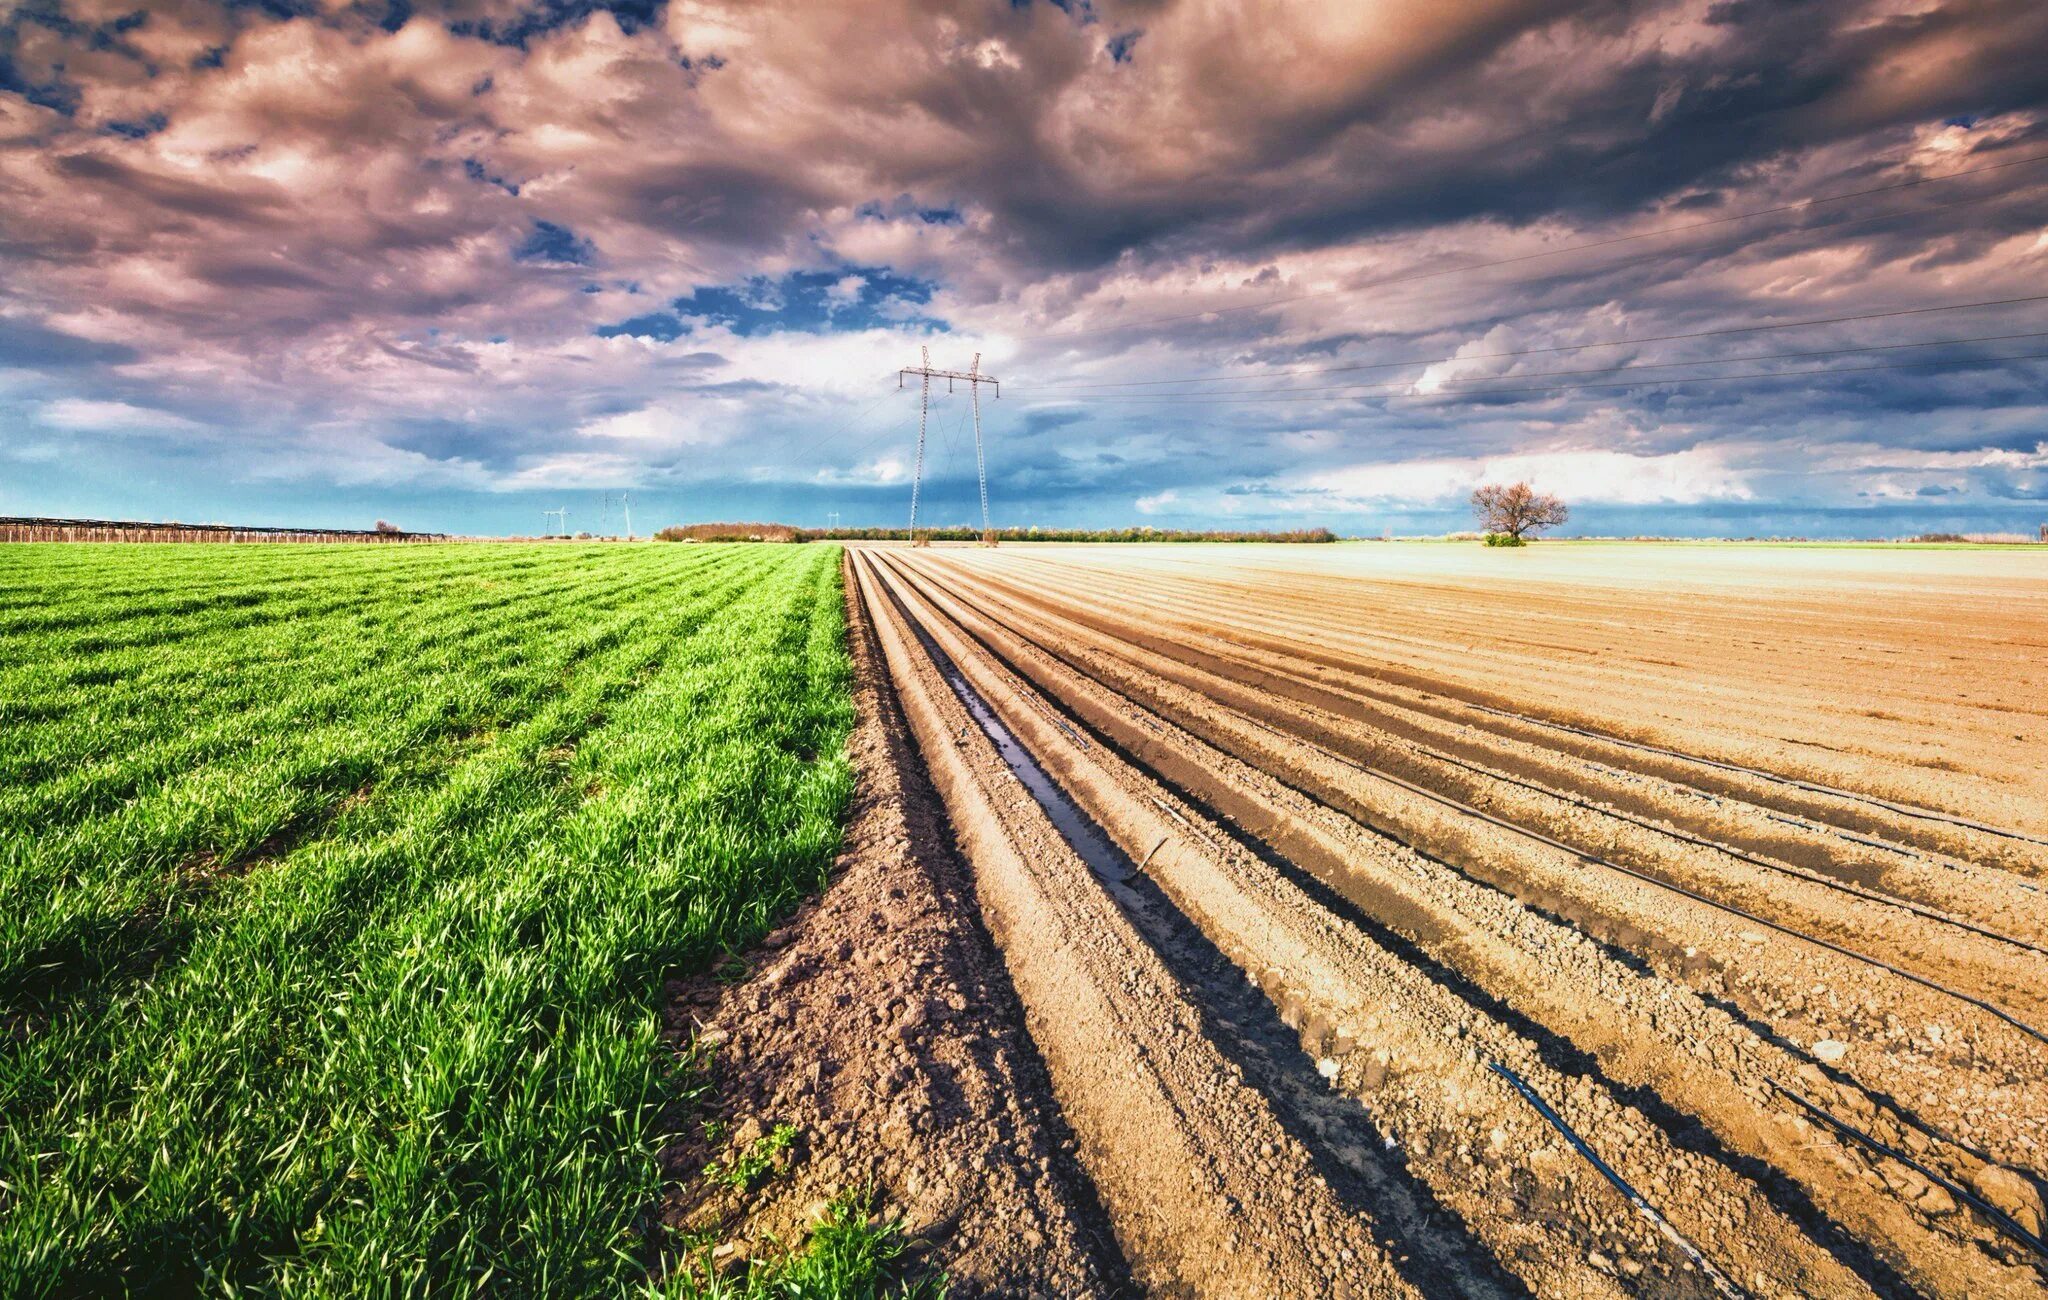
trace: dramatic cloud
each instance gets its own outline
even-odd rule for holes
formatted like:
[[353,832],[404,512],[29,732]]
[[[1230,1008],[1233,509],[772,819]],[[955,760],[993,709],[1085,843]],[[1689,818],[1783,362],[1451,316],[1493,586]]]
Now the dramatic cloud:
[[[410,524],[496,531],[537,527],[539,510],[631,489],[646,518],[724,515],[891,522],[906,511],[917,407],[895,372],[921,355],[963,370],[975,353],[1005,384],[982,411],[1001,522],[1319,522],[1359,529],[1453,526],[1477,481],[1528,476],[1576,502],[1586,528],[1868,532],[2030,526],[2044,506],[2048,301],[2048,262],[2048,9],[2034,0],[1658,0],[1585,6],[1546,0],[1384,0],[1276,7],[1170,0],[990,4],[461,0],[324,4],[0,0],[0,510],[348,522],[402,511]],[[968,515],[974,459],[963,394],[942,391],[927,436],[928,501],[945,521]]]

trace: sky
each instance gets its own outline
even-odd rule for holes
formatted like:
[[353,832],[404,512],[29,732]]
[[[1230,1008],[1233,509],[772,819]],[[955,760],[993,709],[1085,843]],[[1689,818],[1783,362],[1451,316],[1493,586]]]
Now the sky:
[[[715,518],[901,526],[909,510],[920,395],[897,371],[920,362],[995,375],[980,411],[996,525],[1309,528],[1372,536],[1463,528],[1474,485],[1525,479],[1572,504],[1568,533],[1855,536],[2034,530],[2048,519],[2048,300],[2048,254],[2048,7],[2037,0],[1355,0],[1277,5],[1217,0],[667,0],[0,0],[0,513],[535,534],[558,507],[572,530],[618,529],[626,493],[638,528]],[[970,402],[940,384],[930,409],[923,519],[966,523],[978,515]]]

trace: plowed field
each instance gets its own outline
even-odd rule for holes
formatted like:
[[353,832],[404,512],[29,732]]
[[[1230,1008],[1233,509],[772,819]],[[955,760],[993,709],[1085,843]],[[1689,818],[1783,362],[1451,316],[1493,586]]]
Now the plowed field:
[[2048,567],[2032,554],[1553,545],[1510,554],[1473,547],[856,549],[848,581],[959,843],[1077,1153],[1134,1279],[1147,1290],[1225,1295],[2041,1295],[2041,1171],[2048,1168],[2048,667]]

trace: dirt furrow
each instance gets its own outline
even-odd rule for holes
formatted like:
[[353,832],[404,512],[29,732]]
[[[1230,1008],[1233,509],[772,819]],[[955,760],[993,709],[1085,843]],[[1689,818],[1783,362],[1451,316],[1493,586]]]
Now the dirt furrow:
[[[2028,647],[2040,641],[2038,587],[2026,579],[1975,592],[1954,573],[1908,587],[1886,573],[1878,582],[1835,586],[1842,575],[1830,573],[1811,585],[1699,584],[1693,558],[1665,553],[1668,574],[1639,569],[1623,584],[1571,582],[1572,561],[1552,569],[1561,582],[1520,578],[1516,562],[1489,561],[1448,581],[1420,580],[1410,563],[1352,562],[1268,554],[1239,563],[1209,554],[1199,576],[1154,555],[1131,565],[1114,559],[1107,567],[1136,579],[1199,577],[1199,594],[1219,594],[1234,602],[1237,622],[1250,610],[1296,608],[1370,649],[1374,661],[1431,660],[1485,691],[1512,679],[1522,699],[1581,696],[1590,681],[1631,703],[1647,694],[1680,706],[1703,697],[1714,709],[1714,729],[1746,749],[1781,723],[1772,695],[1798,699],[1808,720],[1827,717],[1825,729],[1778,741],[1811,750],[1800,761],[1828,762],[1830,754],[1860,753],[1859,765],[1882,759],[1888,743],[1866,752],[1862,740],[1881,732],[1900,737],[1901,713],[1992,741],[1999,725],[2043,718],[2038,702],[2048,685]],[[1012,561],[1076,573],[1100,567],[1110,553],[1019,554]],[[1346,569],[1378,573],[1371,581],[1331,581]],[[1704,676],[1690,670],[1707,662],[1727,667],[1726,674]],[[1931,624],[1941,629],[1933,645],[1922,639]],[[1719,689],[1730,679],[1743,684],[1740,694]],[[1868,707],[1873,686],[1887,707]],[[1718,726],[1739,718],[1741,731]],[[1554,568],[1548,555],[1534,566]]]
[[1308,687],[1286,694],[1287,682],[1263,672],[1248,683],[1194,652],[1163,653],[1140,646],[1135,633],[1117,636],[1039,610],[1040,624],[1059,628],[1063,639],[1116,657],[1140,674],[1161,678],[1381,775],[1408,782],[1476,807],[1580,852],[1610,861],[1858,951],[1884,953],[1884,960],[1940,984],[1954,985],[2036,1026],[2048,1023],[2048,954],[1955,919],[1929,914],[1910,901],[1868,896],[1861,885],[1813,877],[1804,869],[1781,864],[1579,798],[1374,728],[1362,717],[1319,707],[1335,693]]
[[1703,1280],[1606,1184],[1487,1066],[1502,1061],[1525,1078],[1639,1184],[1676,1193],[1671,1215],[1760,1294],[1850,1294],[1862,1288],[1854,1274],[1754,1194],[1750,1183],[1707,1156],[1680,1147],[1598,1075],[1559,1069],[1487,999],[1460,997],[1455,975],[1431,969],[1393,935],[1391,948],[1239,844],[1201,810],[1100,745],[1088,745],[1030,703],[1028,688],[917,602],[929,630],[963,666],[985,698],[1006,703],[1005,720],[1143,868],[1145,876],[1281,1009],[1334,1087],[1360,1098],[1370,1123],[1501,1258],[1542,1295],[1603,1294],[1617,1284],[1632,1292],[1706,1291]]
[[[1758,1151],[1767,1168],[1798,1170],[1798,1179],[1868,1240],[1914,1242],[1907,1254],[1916,1269],[1937,1268],[1934,1289],[1952,1289],[1959,1244],[1949,1245],[1945,1231],[1980,1240],[1982,1230],[1946,1218],[1940,1198],[1898,1176],[1904,1192],[1918,1194],[1910,1212],[1902,1199],[1871,1195],[1868,1185],[1886,1177],[1835,1148],[1817,1157],[1798,1117],[1767,1108],[1775,1081],[1810,1091],[1829,1082],[1818,1070],[1667,980],[1659,979],[1471,881],[1414,856],[1395,853],[1348,818],[1201,741],[1101,685],[1078,676],[1061,679],[1053,657],[1014,640],[1007,648],[1017,666],[1180,788],[1202,790],[1205,800],[1320,878],[1366,913],[1394,925],[1448,967],[1471,975],[1593,1057],[1615,1078],[1654,1089],[1654,1096],[1683,1098],[1680,1113],[1699,1113],[1736,1152]],[[1873,1099],[1851,1087],[1839,1091],[1848,1104],[1876,1109]],[[976,616],[936,593],[966,628]],[[998,639],[1008,634],[984,621],[976,633]],[[1203,702],[1183,699],[1180,712],[1201,713]],[[919,559],[915,566],[928,574],[937,566]]]
[[1203,1031],[1203,1013],[1015,775],[991,736],[946,683],[940,662],[920,640],[864,558],[856,558],[860,596],[871,613],[899,698],[976,876],[978,891],[1061,1104],[1139,1283],[1150,1289],[1222,1296],[1282,1296],[1329,1292],[1337,1278],[1357,1294],[1421,1295],[1377,1236],[1381,1229],[1362,1207],[1345,1203],[1319,1174],[1309,1153]]
[[[1954,916],[1957,920],[1995,931],[2003,927],[2023,943],[2048,944],[2048,899],[2039,886],[2001,870],[1935,856],[1901,846],[1844,838],[1841,832],[1677,782],[1536,743],[1509,730],[1490,730],[1440,717],[1381,693],[1372,693],[1330,680],[1331,669],[1235,646],[1231,653],[1208,652],[1192,644],[1132,631],[1127,624],[1116,631],[1138,643],[1260,691],[1315,706],[1449,760],[1480,763],[1509,778],[1537,782],[1565,797],[1590,801],[1606,812],[1659,822],[1662,829],[1677,831],[1847,886]],[[1068,609],[1065,614],[1101,631],[1107,625]]]
[[[806,1236],[821,1206],[863,1189],[903,1219],[905,1234],[929,1247],[957,1300],[1023,1295],[1104,1296],[1122,1293],[1125,1273],[1105,1217],[1080,1169],[1000,956],[989,942],[966,864],[954,850],[941,806],[925,781],[863,603],[853,598],[847,611],[858,720],[849,749],[859,777],[854,804],[830,888],[766,940],[744,981],[733,982],[730,967],[670,983],[667,1025],[678,1051],[711,1051],[713,1093],[671,1124],[680,1135],[661,1155],[672,1182],[660,1215],[681,1240],[705,1240],[713,1261],[728,1269]],[[765,1183],[702,1176],[716,1164],[733,1170],[783,1123],[800,1135],[782,1156],[790,1165]]]
[[1767,864],[1854,892],[1938,912],[1965,924],[2008,933],[2020,945],[2048,945],[2048,901],[2040,887],[1997,867],[1984,867],[1907,848],[1843,836],[1839,831],[1618,765],[1545,747],[1505,731],[1486,731],[1327,682],[1316,670],[1303,671],[1259,657],[1227,658],[1189,650],[1187,659],[1226,677],[1365,725],[1448,761],[1478,763],[1504,778],[1534,782],[1563,797],[1591,802],[1602,812],[1659,823],[1658,829],[1712,842],[1712,846],[1768,859]]
[[1127,670],[1118,682],[1241,759],[1263,780],[1284,777],[1319,802],[1318,815],[1338,815],[1428,850],[1482,880],[1620,950],[1638,954],[1666,973],[1800,1045],[1839,1041],[1855,1047],[1843,1068],[1974,1145],[1990,1144],[2004,1161],[2037,1164],[2045,1107],[2038,1089],[2043,1070],[2043,1046],[1968,1006],[1907,985],[1895,988],[1868,968],[1643,884],[1585,868],[1580,858],[1497,829],[1220,706],[1198,693]]
[[[1010,581],[1023,581],[1064,604],[1089,604],[1114,616],[1141,607],[1174,633],[1272,651],[1337,671],[1366,684],[1412,693],[1422,705],[1541,731],[1560,745],[1627,749],[1631,762],[1849,829],[1891,834],[1905,842],[2038,875],[2048,874],[2048,853],[2038,843],[1978,833],[1962,826],[1897,816],[1868,800],[1915,801],[1910,790],[1849,790],[1841,797],[1787,783],[1801,781],[1841,786],[1850,773],[1831,773],[1813,742],[1802,741],[1798,771],[1739,766],[1751,750],[1731,739],[1720,758],[1698,752],[1710,729],[1718,730],[1743,700],[1732,693],[1716,697],[1711,708],[1689,705],[1680,734],[1688,752],[1652,753],[1638,747],[1671,743],[1642,725],[1648,714],[1634,714],[1618,726],[1556,700],[1537,705],[1534,678],[1544,671],[1542,654],[1504,664],[1494,680],[1516,681],[1515,697],[1469,681],[1478,647],[1488,639],[1486,630],[1456,631],[1431,624],[1413,663],[1396,662],[1385,653],[1375,624],[1345,617],[1330,607],[1333,584],[1319,584],[1301,599],[1281,583],[1232,597],[1219,595],[1215,583],[1168,582],[1143,572],[1109,572],[1081,591],[1056,561],[1029,557],[976,568]],[[1602,673],[1597,695],[1609,717],[1632,698],[1612,674]],[[1884,779],[1904,786],[1928,775],[1909,766]],[[1666,682],[1656,716],[1677,722]],[[2039,832],[2013,827],[2037,841]],[[1713,766],[1733,759],[1736,769]],[[1877,761],[1864,756],[1858,770]],[[1808,681],[1802,699],[1815,690]]]
[[1128,629],[1125,613],[1135,607],[1166,610],[1171,636],[1139,632],[1135,635],[1262,669],[1287,666],[1367,700],[1657,779],[1778,818],[1779,825],[1794,825],[1910,859],[1929,854],[1958,858],[2031,877],[2048,876],[2048,855],[2029,842],[1891,814],[1854,791],[1840,797],[1786,783],[1799,778],[1721,765],[1721,760],[1657,748],[1644,739],[1592,731],[1584,717],[1531,712],[1504,696],[1335,649],[1353,640],[1333,629],[1328,615],[1286,615],[1262,604],[1259,614],[1206,594],[1130,580],[1105,582],[1088,594],[1006,570],[976,571],[974,577],[1083,621],[1107,619]]

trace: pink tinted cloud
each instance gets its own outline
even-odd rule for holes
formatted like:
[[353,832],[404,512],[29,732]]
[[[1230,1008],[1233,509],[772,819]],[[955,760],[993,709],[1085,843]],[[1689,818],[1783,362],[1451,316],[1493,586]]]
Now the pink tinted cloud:
[[[2008,206],[1987,205],[1981,227],[1912,246],[1934,269],[1901,257],[1887,229],[1801,230],[1648,246],[1625,257],[1310,298],[1270,312],[1233,313],[1242,303],[1335,289],[1904,176],[2041,145],[2038,72],[2017,53],[2048,39],[2042,7],[2017,3],[1831,5],[1826,17],[1686,0],[1622,11],[1525,0],[1253,7],[1220,3],[1101,4],[1094,24],[1049,8],[878,3],[669,4],[658,23],[630,30],[605,12],[503,46],[449,25],[519,21],[515,3],[427,6],[393,32],[350,14],[280,22],[189,0],[169,0],[102,50],[35,23],[16,23],[12,58],[27,79],[65,78],[78,101],[69,115],[0,90],[0,240],[9,310],[138,353],[84,400],[144,399],[233,426],[355,422],[367,439],[408,418],[473,428],[493,443],[445,452],[467,484],[494,458],[522,483],[552,464],[631,476],[628,461],[571,459],[579,429],[672,409],[678,356],[711,354],[682,373],[744,382],[766,420],[815,418],[819,393],[852,395],[926,330],[913,325],[849,347],[829,338],[751,339],[720,331],[671,343],[590,337],[594,326],[656,310],[694,288],[801,269],[883,265],[936,283],[935,311],[1028,379],[1254,363],[1306,344],[1339,359],[1391,342],[1454,352],[1495,336],[1506,308],[1526,315],[1509,333],[1534,345],[1704,318],[1757,302],[1868,304],[1962,296],[2041,271],[2039,242]],[[592,248],[587,266],[514,256],[541,220]],[[901,196],[960,216],[942,224],[866,215]],[[112,23],[124,7],[67,3],[77,24]],[[1940,115],[1997,107],[1981,128],[1940,127]],[[1165,317],[1167,325],[1074,338],[1070,333]],[[1143,29],[1120,62],[1105,48],[1111,35]],[[1476,421],[1462,437],[1504,438],[1505,427]]]

